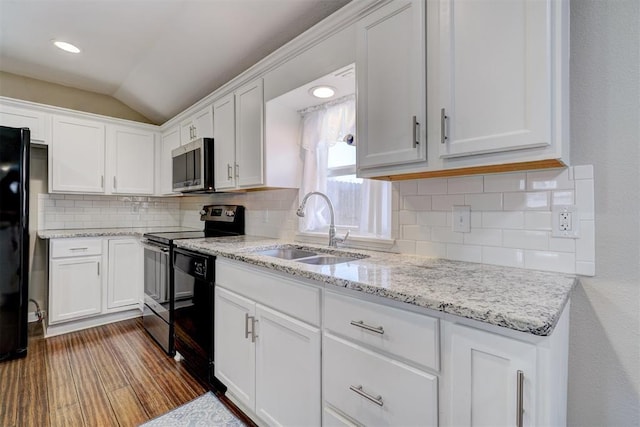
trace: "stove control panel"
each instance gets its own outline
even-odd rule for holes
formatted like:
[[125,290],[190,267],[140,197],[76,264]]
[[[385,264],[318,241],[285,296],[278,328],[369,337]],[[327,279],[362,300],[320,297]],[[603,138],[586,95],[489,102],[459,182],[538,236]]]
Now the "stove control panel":
[[243,208],[241,206],[231,205],[210,205],[208,206],[204,206],[200,212],[201,218],[200,216],[201,221],[208,221],[227,222],[231,223],[235,221],[237,214],[238,210]]

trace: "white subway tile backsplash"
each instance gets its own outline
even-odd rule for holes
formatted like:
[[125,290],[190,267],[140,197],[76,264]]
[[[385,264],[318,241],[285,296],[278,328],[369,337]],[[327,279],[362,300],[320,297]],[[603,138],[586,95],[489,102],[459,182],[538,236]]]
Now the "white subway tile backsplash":
[[447,247],[446,243],[441,243],[429,241],[417,241],[415,248],[415,254],[429,257],[446,258],[447,254]]
[[418,196],[407,196],[403,198],[403,204],[402,208],[406,210],[413,211],[427,211],[431,210],[431,196],[420,195]]
[[594,170],[593,165],[581,165],[573,167],[573,180],[583,180],[587,179],[592,180],[594,177]]
[[503,206],[505,211],[543,210],[550,210],[550,196],[549,192],[522,192],[514,193],[503,193]]
[[432,211],[446,211],[451,212],[453,205],[464,205],[465,196],[462,194],[460,195],[435,195],[431,197],[432,203]]
[[417,225],[402,225],[402,234],[401,238],[405,240],[420,240],[422,241],[430,239],[430,228],[428,227]]
[[403,253],[414,254],[416,251],[416,241],[414,240],[396,240],[395,243],[395,248],[398,252]]
[[435,242],[456,243],[463,244],[463,233],[453,232],[451,227],[432,227],[431,232],[431,240]]
[[496,246],[502,246],[502,230],[496,229],[473,229],[468,233],[463,233],[463,241],[465,245],[473,245]]
[[483,176],[468,176],[464,177],[449,178],[447,182],[447,190],[448,194],[455,194],[478,193],[483,193]]
[[578,210],[580,219],[585,220],[594,220],[594,209],[595,205],[594,194],[594,182],[592,179],[576,180],[575,183],[575,204]]
[[552,206],[565,205],[574,205],[574,191],[565,190],[563,191],[552,191]]
[[571,253],[567,253],[546,251],[533,251],[525,250],[525,268],[539,270],[543,270],[563,273],[574,274],[576,267],[575,254]]
[[515,229],[522,229],[524,226],[524,212],[511,211],[509,212],[482,212],[482,221],[481,226],[484,228]]
[[522,268],[524,267],[524,251],[520,249],[497,247],[482,247],[482,262],[488,264]]
[[399,212],[399,218],[400,224],[407,225],[412,225],[416,224],[416,212],[414,211],[402,210],[400,211]]
[[435,178],[433,179],[427,179],[418,181],[418,194],[425,195],[443,194],[447,194],[447,179],[443,178]]
[[448,222],[447,221],[447,217],[451,215],[449,212],[435,211],[428,211],[424,212],[416,212],[416,221],[418,225],[435,226],[446,226]]
[[576,239],[576,248],[575,252],[577,261],[590,261],[595,260],[595,222],[590,220],[585,221],[580,221],[580,239]]
[[512,248],[531,249],[545,250],[549,248],[549,233],[545,231],[521,230],[503,230],[503,246]]
[[524,228],[532,230],[551,230],[552,225],[552,221],[551,212],[541,212],[529,211],[524,213]]
[[409,195],[414,195],[418,194],[418,190],[417,181],[415,180],[408,180],[406,181],[400,181],[399,186],[400,194],[404,196]]
[[447,244],[447,258],[449,259],[461,261],[481,263],[482,261],[482,248],[479,246],[464,245],[456,244]]
[[503,211],[503,199],[501,193],[486,193],[484,194],[469,194],[465,195],[465,205],[470,205],[472,211]]
[[595,262],[576,261],[576,269],[575,274],[587,276],[594,276],[595,274]]
[[563,169],[554,169],[527,173],[527,190],[531,191],[546,190],[574,189],[573,181],[569,179],[568,167]]
[[526,188],[526,173],[510,173],[508,174],[502,174],[488,175],[484,177],[484,193],[524,191]]

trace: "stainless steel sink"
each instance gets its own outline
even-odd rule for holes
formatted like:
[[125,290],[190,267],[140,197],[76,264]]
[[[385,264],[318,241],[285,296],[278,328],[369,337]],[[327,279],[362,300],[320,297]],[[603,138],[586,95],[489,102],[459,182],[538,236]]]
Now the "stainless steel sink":
[[356,261],[362,258],[342,256],[321,255],[318,256],[296,260],[297,262],[316,265],[331,265],[353,261]]
[[270,256],[282,259],[291,260],[296,260],[296,259],[312,257],[317,255],[318,253],[295,248],[276,248],[274,249],[265,250],[254,252],[258,255]]

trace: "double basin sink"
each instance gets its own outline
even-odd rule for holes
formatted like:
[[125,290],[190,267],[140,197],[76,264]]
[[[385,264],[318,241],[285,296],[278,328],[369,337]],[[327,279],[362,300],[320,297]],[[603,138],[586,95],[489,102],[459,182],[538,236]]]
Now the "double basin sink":
[[345,254],[341,253],[337,254],[330,254],[299,247],[280,247],[278,248],[269,249],[252,252],[257,255],[269,256],[281,259],[290,260],[302,263],[314,265],[331,265],[355,261],[368,257],[366,255],[354,254]]

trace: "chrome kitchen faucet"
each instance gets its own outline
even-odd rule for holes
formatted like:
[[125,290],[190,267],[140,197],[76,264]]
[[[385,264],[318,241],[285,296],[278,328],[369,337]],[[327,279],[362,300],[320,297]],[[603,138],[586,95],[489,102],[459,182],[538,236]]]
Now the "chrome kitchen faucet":
[[332,203],[329,197],[325,194],[321,192],[314,191],[306,194],[303,198],[301,203],[296,212],[297,216],[302,217],[306,216],[305,215],[304,211],[308,198],[313,195],[317,195],[321,197],[326,201],[330,211],[329,241],[329,247],[337,247],[337,243],[341,243],[345,242],[349,235],[349,230],[343,238],[336,237],[335,221],[334,216],[334,208]]

